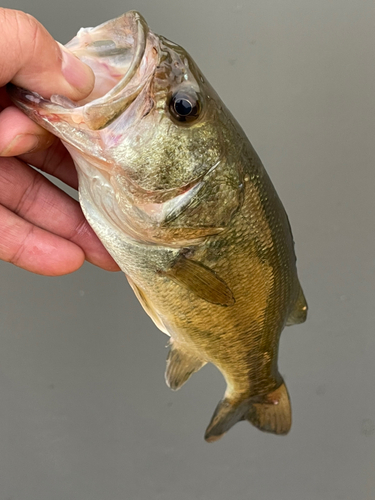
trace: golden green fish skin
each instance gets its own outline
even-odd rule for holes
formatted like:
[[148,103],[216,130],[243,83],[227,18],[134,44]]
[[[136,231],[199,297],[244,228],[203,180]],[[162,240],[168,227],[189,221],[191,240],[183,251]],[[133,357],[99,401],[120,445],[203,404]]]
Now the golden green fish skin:
[[[304,322],[308,308],[297,276],[293,238],[286,213],[260,160],[240,127],[184,49],[152,33],[138,13],[129,13],[111,23],[120,23],[143,43],[142,65],[138,65],[132,98],[122,97],[102,108],[112,108],[98,117],[96,105],[92,114],[90,104],[61,114],[61,121],[56,120],[59,110],[54,109],[52,120],[45,100],[27,100],[20,90],[12,90],[14,100],[28,115],[61,138],[71,152],[79,173],[81,205],[90,224],[127,276],[130,284],[144,308],[159,328],[171,337],[171,349],[167,360],[166,381],[171,388],[178,389],[196,371],[206,363],[212,363],[221,371],[227,383],[225,397],[218,405],[205,436],[208,442],[216,440],[238,421],[246,419],[263,431],[284,434],[290,430],[291,414],[288,394],[277,365],[279,338],[285,325]],[[176,95],[184,95],[193,102],[197,98],[197,116],[186,122],[178,122],[170,105]],[[79,56],[82,52],[80,33],[69,45]],[[82,57],[100,77],[96,60]],[[111,48],[117,65],[119,48]],[[100,28],[100,36],[109,29],[105,23]],[[86,36],[99,37],[95,29]]]

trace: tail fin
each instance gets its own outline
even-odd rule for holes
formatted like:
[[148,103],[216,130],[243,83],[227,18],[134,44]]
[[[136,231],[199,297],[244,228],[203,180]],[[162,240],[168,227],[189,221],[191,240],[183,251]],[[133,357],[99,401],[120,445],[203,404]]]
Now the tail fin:
[[291,425],[291,409],[289,397],[285,384],[284,383],[271,393],[263,396],[258,396],[235,403],[231,403],[228,398],[223,399],[218,405],[205,434],[205,440],[209,442],[213,442],[219,439],[236,423],[243,420],[247,420],[262,431],[283,435],[289,432]]
[[256,398],[253,398],[253,402],[249,411],[247,418],[251,423],[262,431],[277,434],[284,435],[288,433],[291,427],[291,408],[290,401],[287,389],[284,383],[274,391],[268,395]]

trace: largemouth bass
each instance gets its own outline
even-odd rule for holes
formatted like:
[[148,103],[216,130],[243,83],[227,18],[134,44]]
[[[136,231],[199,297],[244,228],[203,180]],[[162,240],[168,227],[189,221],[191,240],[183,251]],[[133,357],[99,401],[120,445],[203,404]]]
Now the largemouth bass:
[[293,239],[286,212],[259,158],[239,125],[227,109],[200,70],[184,49],[150,30],[140,14],[132,11],[94,28],[82,29],[66,46],[93,69],[97,80],[92,94],[85,101],[73,102],[63,96],[53,96],[48,100],[33,92],[10,86],[9,91],[15,103],[31,118],[61,139],[73,158],[79,175],[79,198],[85,217],[125,274],[140,303],[159,329],[171,337],[165,379],[170,388],[177,390],[196,372],[207,363],[213,363],[225,377],[227,388],[224,397],[219,403],[204,436],[207,441],[217,440],[238,421],[247,420],[263,431],[286,435],[291,425],[291,409],[288,393],[277,364],[279,339],[284,326],[303,322],[306,318],[307,306],[297,275]]

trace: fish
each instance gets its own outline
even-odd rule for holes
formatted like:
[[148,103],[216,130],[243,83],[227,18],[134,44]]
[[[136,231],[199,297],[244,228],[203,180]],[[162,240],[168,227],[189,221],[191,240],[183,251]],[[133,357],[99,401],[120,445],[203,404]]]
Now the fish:
[[182,47],[151,31],[140,13],[131,11],[93,28],[82,28],[66,47],[91,68],[95,75],[95,87],[88,98],[76,103],[59,94],[46,99],[34,92],[10,85],[8,91],[14,103],[37,123],[61,139],[74,160],[79,177],[79,200],[86,219],[126,276],[130,285],[143,308],[160,330],[170,337],[165,376],[167,386],[176,391],[195,373],[208,363],[214,364],[226,380],[226,391],[216,408],[205,433],[205,441],[212,442],[220,438],[237,422],[248,421],[262,431],[283,435],[289,432],[291,425],[291,406],[287,388],[278,368],[278,354],[280,335],[285,326],[303,323],[307,315],[307,304],[297,275],[293,236],[286,212],[257,154],[242,129],[191,57]]

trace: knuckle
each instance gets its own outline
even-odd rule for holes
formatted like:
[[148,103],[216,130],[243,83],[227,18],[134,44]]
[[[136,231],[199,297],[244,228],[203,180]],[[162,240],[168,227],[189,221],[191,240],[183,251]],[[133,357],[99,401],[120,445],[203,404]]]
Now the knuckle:
[[7,16],[7,9],[6,9],[2,7],[0,7],[0,21],[2,24],[5,20]]
[[73,242],[79,239],[89,231],[89,229],[87,221],[82,217],[82,221],[81,219],[75,226],[69,238]]
[[32,57],[36,53],[39,42],[41,32],[39,23],[32,15],[21,12],[20,11],[17,17],[17,21],[18,33],[21,40],[27,39],[27,50]]
[[0,165],[0,200],[3,201],[4,195],[9,195],[12,191],[13,186],[19,182],[19,178],[17,174],[16,162],[15,158],[5,157],[1,158]]
[[24,12],[18,10],[4,9],[0,9],[0,22],[6,29],[7,34],[11,37],[13,43],[18,43],[18,49],[24,52],[33,54],[39,42],[39,38],[41,33],[41,25],[33,16]]
[[40,174],[33,170],[33,177],[31,182],[21,196],[19,200],[17,205],[14,210],[15,213],[24,217],[27,216],[28,211],[35,204],[38,197],[40,191],[45,181],[44,177]]
[[10,255],[9,256],[7,260],[8,262],[14,265],[19,266],[23,259],[23,254],[28,250],[28,246],[30,239],[32,236],[34,232],[34,226],[29,226],[22,239],[18,242],[17,247],[14,252]]
[[[67,155],[68,153],[65,148],[63,148],[62,143],[58,139],[54,138],[53,142],[46,151],[46,154],[43,161],[41,166],[41,170],[46,171],[51,175],[56,177],[59,170],[64,164],[66,160],[65,151]],[[63,149],[62,154],[60,154],[61,148]]]

